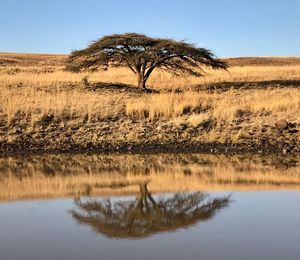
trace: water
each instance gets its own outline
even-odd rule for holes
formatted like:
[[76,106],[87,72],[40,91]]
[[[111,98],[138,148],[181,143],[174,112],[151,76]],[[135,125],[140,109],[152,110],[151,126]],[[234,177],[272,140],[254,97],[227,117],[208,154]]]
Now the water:
[[0,259],[10,260],[27,259],[115,259],[239,259],[300,259],[299,243],[300,239],[300,184],[300,168],[297,158],[281,158],[237,157],[198,155],[174,155],[140,156],[40,156],[14,158],[0,158]]

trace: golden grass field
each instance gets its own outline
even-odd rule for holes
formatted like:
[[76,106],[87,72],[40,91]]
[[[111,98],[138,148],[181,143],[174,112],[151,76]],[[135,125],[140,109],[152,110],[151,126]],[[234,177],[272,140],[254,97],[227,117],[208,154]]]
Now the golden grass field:
[[194,191],[244,191],[300,189],[300,171],[299,162],[296,158],[289,160],[272,157],[263,158],[256,156],[239,156],[183,154],[171,155],[54,155],[0,158],[1,173],[0,178],[0,201],[49,198],[70,197],[93,195],[133,195],[139,191],[138,183],[149,181],[148,188],[151,193]]
[[[110,70],[92,74],[84,73],[74,74],[63,71],[63,60],[67,57],[63,55],[35,55],[0,53],[1,64],[0,69],[0,125],[6,132],[16,127],[22,128],[26,133],[30,134],[41,126],[46,118],[51,118],[63,126],[72,126],[77,125],[94,126],[112,118],[138,120],[146,120],[154,121],[161,120],[161,124],[177,126],[187,125],[195,128],[206,122],[212,122],[213,127],[196,138],[201,141],[238,142],[240,138],[251,138],[247,132],[258,132],[267,126],[273,126],[276,121],[283,119],[300,125],[300,58],[261,58],[227,59],[232,66],[227,71],[215,71],[207,70],[207,76],[201,78],[189,77],[176,77],[161,71],[156,71],[150,78],[148,84],[150,88],[160,90],[160,93],[147,94],[140,92],[117,90],[105,91],[100,88],[95,91],[89,89],[86,85],[92,86],[100,82],[117,82],[132,85],[136,83],[135,76],[128,70],[124,68]],[[137,136],[129,130],[127,137],[115,135],[112,139],[125,140],[136,140]],[[242,129],[236,129],[232,132],[220,131],[236,125],[242,125]],[[247,87],[238,88],[234,87],[237,82],[245,83]],[[213,85],[220,83],[227,84],[225,90]],[[5,136],[6,142],[14,142],[14,138]],[[86,76],[88,80],[85,84],[81,81]],[[256,86],[261,81],[262,86]],[[208,91],[207,84],[211,86]],[[299,140],[299,134],[295,140]]]
[[[190,76],[177,77],[162,71],[154,71],[147,83],[151,88],[160,89],[170,89],[183,88],[189,91],[192,86],[214,83],[225,82],[251,82],[275,80],[300,80],[300,64],[296,65],[279,65],[261,66],[257,65],[239,66],[233,66],[227,71],[215,71],[210,69],[206,69],[207,75],[199,78]],[[1,83],[7,85],[18,84],[33,85],[41,87],[56,86],[63,82],[69,82],[76,83],[80,82],[84,77],[88,76],[89,81],[94,82],[118,82],[132,85],[136,85],[136,77],[128,68],[114,68],[107,71],[100,71],[96,73],[79,73],[75,74],[69,72],[63,71],[63,66],[59,65],[55,66],[51,65],[27,66],[11,66],[1,67]]]

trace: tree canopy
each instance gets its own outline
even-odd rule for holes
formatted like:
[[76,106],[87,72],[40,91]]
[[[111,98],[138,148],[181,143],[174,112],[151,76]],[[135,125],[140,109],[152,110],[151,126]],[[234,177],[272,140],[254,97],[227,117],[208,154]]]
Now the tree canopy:
[[106,70],[110,67],[128,67],[133,73],[137,75],[138,83],[138,87],[146,88],[146,82],[154,69],[158,68],[176,75],[182,75],[186,74],[199,77],[205,75],[203,65],[214,69],[227,69],[227,63],[217,58],[210,50],[203,48],[199,48],[192,44],[185,41],[176,41],[172,39],[153,38],[142,34],[129,33],[123,34],[115,34],[103,37],[98,40],[91,43],[87,48],[80,50],[76,50],[71,53],[67,61],[66,69],[73,72],[78,72],[86,70],[93,71],[100,69]]

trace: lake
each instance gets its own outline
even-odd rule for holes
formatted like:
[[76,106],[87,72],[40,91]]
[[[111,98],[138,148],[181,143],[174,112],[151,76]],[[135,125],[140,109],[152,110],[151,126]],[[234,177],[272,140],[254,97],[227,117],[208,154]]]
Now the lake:
[[300,158],[270,156],[266,157],[187,154],[137,155],[94,155],[38,155],[0,158],[0,259],[10,260],[27,259],[129,259],[239,259],[300,259],[299,243],[300,239]]

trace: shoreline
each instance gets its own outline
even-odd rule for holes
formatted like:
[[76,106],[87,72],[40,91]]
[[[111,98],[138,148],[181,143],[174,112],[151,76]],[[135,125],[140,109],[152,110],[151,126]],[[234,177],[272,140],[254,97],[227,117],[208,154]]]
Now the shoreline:
[[273,124],[264,124],[262,128],[250,125],[246,122],[221,125],[216,122],[206,121],[196,126],[185,124],[175,125],[171,123],[165,122],[160,119],[153,121],[145,119],[120,118],[106,119],[94,124],[76,123],[67,125],[56,121],[52,118],[45,118],[34,129],[28,125],[0,128],[0,156],[6,156],[36,154],[52,154],[109,153],[149,154],[158,153],[193,153],[216,154],[280,154],[285,156],[295,154],[300,154],[300,133],[299,124],[282,120],[277,121]]
[[35,154],[62,154],[67,153],[71,154],[88,153],[190,153],[221,154],[279,154],[283,155],[300,154],[299,124],[282,120],[276,121],[274,125],[265,123],[262,129],[255,126],[250,129],[247,123],[237,123],[226,125],[220,125],[215,122],[208,121],[196,126],[185,124],[177,125],[166,123],[160,119],[155,121],[150,121],[146,119],[121,118],[107,119],[95,124],[78,124],[66,125],[47,118],[42,121],[39,126],[31,129],[28,125],[2,128],[0,134],[0,156]]
[[253,146],[237,144],[234,145],[217,143],[197,143],[177,142],[161,143],[157,142],[145,143],[114,143],[102,142],[101,144],[88,146],[72,145],[67,148],[43,148],[38,146],[29,148],[17,146],[2,146],[0,150],[0,157],[19,156],[36,155],[59,154],[134,154],[162,154],[166,153],[177,154],[185,154],[189,153],[202,154],[217,154],[232,155],[237,154],[244,155],[248,154],[255,155],[271,155],[296,156],[300,154],[300,147],[296,148],[288,152],[277,147],[265,145],[266,146],[259,146],[255,145]]

